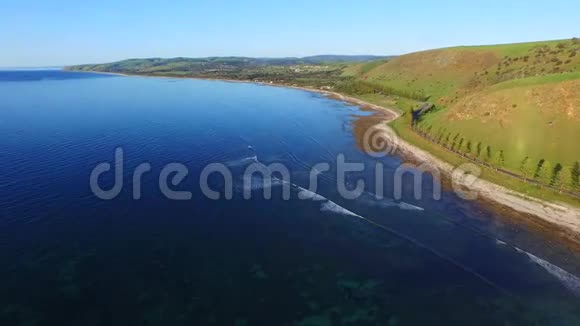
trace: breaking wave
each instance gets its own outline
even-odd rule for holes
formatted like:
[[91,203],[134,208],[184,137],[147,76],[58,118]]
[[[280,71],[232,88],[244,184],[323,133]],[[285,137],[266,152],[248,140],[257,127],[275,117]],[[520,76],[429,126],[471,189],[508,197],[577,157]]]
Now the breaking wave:
[[[437,252],[414,239],[404,235],[355,213],[327,198],[317,193],[297,185],[290,183],[290,185],[297,193],[299,199],[316,201],[321,202],[320,209],[321,211],[359,218],[411,242],[432,252],[438,256],[447,260],[467,271],[473,274],[496,288],[498,286],[478,273],[450,258]],[[519,248],[512,246],[517,252],[527,255],[532,262],[540,266],[550,274],[555,277],[567,288],[577,295],[580,295],[580,278],[570,273],[563,269]],[[384,208],[395,207],[406,210],[424,211],[422,207],[417,206],[407,203],[384,198],[378,198],[373,194],[365,193],[360,201],[365,204]],[[253,163],[258,163],[267,168],[267,166],[261,163],[256,156],[252,156],[241,159],[228,162],[226,166],[241,166]],[[259,190],[264,188],[265,184],[262,178],[252,177],[251,190]],[[271,181],[271,187],[278,186],[288,183],[286,181],[273,177]],[[510,245],[501,240],[495,239],[497,245]],[[237,188],[243,191],[243,185]]]
[[248,157],[236,160],[230,161],[225,163],[226,166],[233,167],[242,166],[247,165],[251,163],[259,162],[257,156],[250,156],[252,157]]
[[580,278],[571,273],[536,256],[532,254],[522,250],[518,248],[514,248],[519,252],[527,255],[531,261],[542,267],[542,268],[562,282],[563,285],[571,291],[578,296],[580,296]]
[[314,192],[299,186],[295,186],[298,191],[298,195],[299,199],[306,200],[321,201],[328,200],[327,198]]
[[366,191],[361,199],[361,202],[367,205],[375,206],[383,208],[397,207],[403,210],[409,210],[421,211],[425,210],[421,207],[417,206],[404,202],[386,198],[379,198],[375,195],[367,192]]
[[339,214],[348,216],[352,216],[360,218],[362,218],[363,217],[341,206],[330,200],[327,200],[327,201],[321,204],[320,210]]

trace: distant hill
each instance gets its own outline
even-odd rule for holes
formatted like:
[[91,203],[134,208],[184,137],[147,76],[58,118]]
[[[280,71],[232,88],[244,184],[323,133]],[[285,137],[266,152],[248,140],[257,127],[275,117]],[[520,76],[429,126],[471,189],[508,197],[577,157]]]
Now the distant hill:
[[222,71],[258,68],[262,68],[268,66],[287,66],[311,64],[315,65],[345,63],[354,63],[389,58],[385,56],[361,55],[319,55],[300,58],[260,58],[238,57],[218,57],[196,58],[161,58],[129,59],[116,62],[100,64],[92,64],[71,66],[64,68],[69,70],[90,71],[100,71],[126,73],[138,73],[142,74],[153,73],[170,72],[176,74],[180,72],[191,74],[200,73],[204,73],[218,70]]
[[321,87],[332,87],[347,78],[341,76],[344,68],[350,65],[371,60],[383,60],[390,57],[382,56],[358,55],[354,56],[332,55],[321,55],[301,58],[263,58],[229,57],[187,58],[174,58],[166,59],[162,58],[130,59],[110,63],[81,65],[65,67],[66,70],[104,72],[156,76],[185,77],[240,80],[293,85]]
[[436,105],[436,110],[426,115],[420,123],[421,127],[437,139],[453,141],[466,153],[469,142],[473,156],[479,142],[485,150],[489,145],[492,157],[483,159],[495,161],[513,171],[528,170],[527,174],[534,175],[541,161],[540,173],[550,173],[557,165],[567,169],[580,160],[580,150],[577,142],[580,138],[580,39],[485,46],[466,46],[424,51],[400,56],[386,62],[355,63],[344,70],[343,75],[402,94],[410,94],[417,99],[424,98]]
[[364,55],[318,55],[316,56],[310,56],[301,58],[304,62],[315,63],[351,63],[364,62],[376,60],[380,60],[393,58],[396,56],[386,56]]

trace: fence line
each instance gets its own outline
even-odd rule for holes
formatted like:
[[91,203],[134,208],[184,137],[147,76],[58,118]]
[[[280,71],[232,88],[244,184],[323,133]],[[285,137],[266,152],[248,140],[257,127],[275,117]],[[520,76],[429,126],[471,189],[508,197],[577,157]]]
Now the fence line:
[[527,183],[530,184],[549,189],[575,197],[580,199],[580,193],[571,190],[560,188],[550,185],[544,183],[534,179],[531,179],[511,171],[501,168],[496,167],[489,163],[468,155],[464,153],[449,147],[441,144],[437,141],[432,136],[427,133],[420,130],[412,125],[411,130],[421,137],[428,141],[462,157],[470,161],[484,166],[492,169],[503,174]]

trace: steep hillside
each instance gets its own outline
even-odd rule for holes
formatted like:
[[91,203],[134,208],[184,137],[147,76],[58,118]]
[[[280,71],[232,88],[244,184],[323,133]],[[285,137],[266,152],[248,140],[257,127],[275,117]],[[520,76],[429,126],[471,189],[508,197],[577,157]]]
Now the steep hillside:
[[[529,178],[536,178],[552,185],[561,183],[577,177],[573,174],[580,159],[580,148],[577,143],[580,138],[580,39],[501,45],[447,48],[414,53],[401,56],[380,64],[360,64],[349,67],[343,74],[371,84],[395,90],[400,94],[411,92],[418,94],[436,105],[436,109],[422,117],[417,127],[436,140],[434,146],[445,146],[491,164],[498,168],[506,169]],[[406,112],[409,107],[402,107]]]
[[568,72],[580,72],[580,39],[486,46],[459,47],[432,50],[408,54],[394,58],[380,65],[362,64],[351,67],[344,73],[371,82],[376,83],[397,89],[411,89],[422,93],[436,103],[447,106],[453,103],[456,98],[473,91],[484,89],[489,86],[506,80]]

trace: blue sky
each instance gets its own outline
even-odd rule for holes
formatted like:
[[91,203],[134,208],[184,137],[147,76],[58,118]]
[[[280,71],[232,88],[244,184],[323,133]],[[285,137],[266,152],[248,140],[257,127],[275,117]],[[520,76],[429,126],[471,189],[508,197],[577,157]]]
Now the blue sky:
[[218,56],[229,55],[271,57],[325,54],[400,54],[425,49],[457,45],[489,44],[580,37],[580,0],[526,1],[517,0],[455,1],[386,1],[363,0],[355,1],[328,0],[260,1],[180,1],[123,1],[101,0],[97,1],[61,0],[44,1],[0,0],[0,66],[40,66],[106,62],[135,57]]

